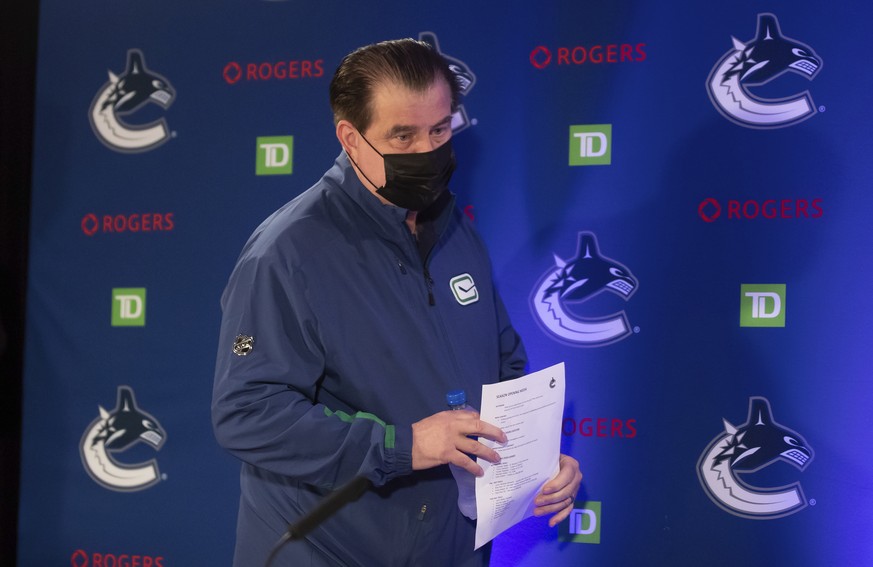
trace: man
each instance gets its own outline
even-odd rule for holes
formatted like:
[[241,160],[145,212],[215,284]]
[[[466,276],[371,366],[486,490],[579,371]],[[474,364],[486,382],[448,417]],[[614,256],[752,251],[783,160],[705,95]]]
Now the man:
[[[374,486],[298,542],[284,546],[278,563],[290,565],[424,565],[457,566],[488,565],[489,545],[474,553],[475,523],[458,512],[456,484],[446,465],[451,462],[481,476],[482,470],[469,455],[499,462],[499,455],[471,436],[505,442],[505,434],[470,411],[446,411],[445,392],[464,388],[471,406],[478,407],[482,385],[523,375],[527,357],[493,285],[487,251],[446,187],[454,167],[450,120],[458,98],[457,85],[444,60],[426,44],[408,39],[365,46],[347,56],[337,70],[330,88],[337,136],[343,151],[321,181],[266,219],[246,244],[222,298],[223,316],[213,399],[213,423],[218,442],[243,461],[235,566],[261,565],[288,525],[308,513],[331,491],[362,475]],[[582,477],[576,460],[562,455],[560,471],[537,498],[537,515],[551,515],[551,526],[568,516]],[[450,281],[460,275],[467,282],[463,298],[455,296]]]

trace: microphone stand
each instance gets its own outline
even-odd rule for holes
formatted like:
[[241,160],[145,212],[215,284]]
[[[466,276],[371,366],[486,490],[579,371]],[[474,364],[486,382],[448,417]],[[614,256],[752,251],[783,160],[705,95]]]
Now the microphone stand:
[[358,500],[372,485],[371,481],[361,475],[354,478],[343,486],[327,495],[314,509],[294,523],[290,525],[285,533],[275,545],[264,566],[269,567],[283,546],[290,541],[297,541],[302,539],[311,531],[338,511],[347,504]]

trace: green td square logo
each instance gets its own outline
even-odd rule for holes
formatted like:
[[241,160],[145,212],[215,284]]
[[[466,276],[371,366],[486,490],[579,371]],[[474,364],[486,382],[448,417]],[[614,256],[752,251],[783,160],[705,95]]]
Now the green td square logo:
[[611,165],[611,148],[612,124],[598,124],[596,125],[570,125],[569,152],[569,166]]
[[275,136],[271,137],[257,137],[256,175],[288,175],[292,174],[293,162],[293,136]]
[[146,288],[112,288],[112,305],[111,326],[145,326],[145,304]]
[[786,295],[786,284],[741,284],[741,296],[740,327],[785,327]]
[[601,528],[601,502],[593,501],[587,501],[583,502],[577,501],[567,520],[560,523],[559,532],[559,541],[565,542],[578,543],[599,544]]

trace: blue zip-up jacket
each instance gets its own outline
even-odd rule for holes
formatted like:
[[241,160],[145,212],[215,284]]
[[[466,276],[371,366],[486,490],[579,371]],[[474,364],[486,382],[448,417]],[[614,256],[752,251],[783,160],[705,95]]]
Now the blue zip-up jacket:
[[[383,204],[361,184],[344,152],[318,183],[271,215],[247,241],[221,300],[223,312],[212,405],[214,431],[221,446],[242,460],[241,495],[234,565],[260,566],[287,527],[316,506],[330,492],[357,476],[365,476],[375,485],[357,501],[349,504],[301,541],[286,544],[276,565],[455,566],[487,564],[488,548],[473,552],[475,523],[462,516],[457,507],[457,487],[446,465],[423,471],[412,471],[412,423],[446,409],[445,394],[451,389],[465,388],[470,405],[479,406],[482,385],[523,375],[526,362],[524,350],[493,284],[488,252],[470,223],[448,195],[419,217],[420,245],[405,224],[406,210]],[[249,350],[233,347],[238,336],[251,338]]]

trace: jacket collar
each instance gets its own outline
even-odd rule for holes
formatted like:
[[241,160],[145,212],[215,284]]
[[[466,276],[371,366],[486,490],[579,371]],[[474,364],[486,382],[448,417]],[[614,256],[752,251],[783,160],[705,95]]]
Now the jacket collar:
[[386,236],[396,238],[398,227],[405,227],[406,210],[392,205],[384,204],[361,183],[346,153],[342,151],[336,159],[333,167],[326,173],[326,177],[337,184],[350,199],[375,223]]

